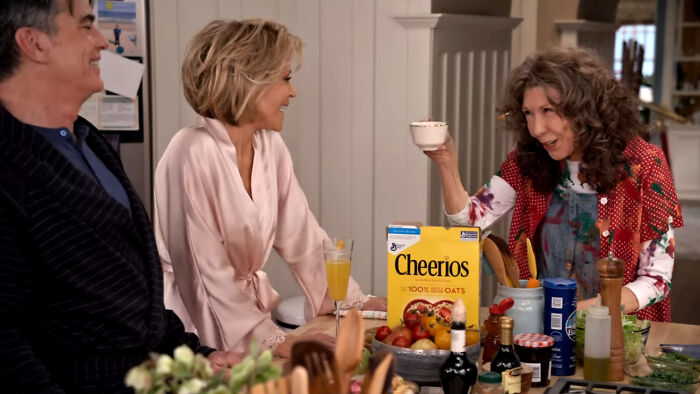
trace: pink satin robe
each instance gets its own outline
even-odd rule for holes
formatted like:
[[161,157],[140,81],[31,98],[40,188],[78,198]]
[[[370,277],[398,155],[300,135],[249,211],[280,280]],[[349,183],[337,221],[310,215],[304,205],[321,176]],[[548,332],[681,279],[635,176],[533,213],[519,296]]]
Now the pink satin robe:
[[[280,296],[272,287],[266,273],[261,270],[274,247],[288,265],[307,298],[305,312],[307,319],[332,310],[332,301],[328,298],[322,244],[322,240],[327,236],[314,217],[294,173],[290,154],[279,132],[264,130],[254,133],[254,157],[251,181],[252,199],[246,192],[237,165],[236,151],[223,124],[215,119],[202,118],[196,126],[182,129],[173,137],[155,171],[155,232],[164,272],[165,306],[178,314],[188,330],[197,332],[203,344],[222,350],[247,351],[249,340],[254,337],[263,347],[272,347],[283,340],[284,332],[272,321],[270,312],[279,304]],[[351,277],[345,305],[359,305],[368,299]]]

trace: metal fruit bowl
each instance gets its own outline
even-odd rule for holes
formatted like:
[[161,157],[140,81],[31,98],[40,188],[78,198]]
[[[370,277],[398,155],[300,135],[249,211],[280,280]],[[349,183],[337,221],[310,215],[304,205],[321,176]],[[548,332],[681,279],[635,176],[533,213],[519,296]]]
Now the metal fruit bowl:
[[[393,353],[396,361],[396,373],[408,380],[423,384],[439,382],[439,371],[442,364],[451,352],[447,350],[415,350],[408,348],[393,346],[373,339],[371,344],[375,353],[385,348]],[[476,363],[480,353],[480,345],[477,343],[466,348],[467,355],[472,362]]]

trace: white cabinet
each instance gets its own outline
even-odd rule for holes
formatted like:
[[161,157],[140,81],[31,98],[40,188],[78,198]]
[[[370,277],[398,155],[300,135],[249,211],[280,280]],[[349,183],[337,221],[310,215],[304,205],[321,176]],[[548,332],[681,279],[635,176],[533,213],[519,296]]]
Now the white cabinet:
[[700,201],[700,131],[698,125],[673,124],[669,125],[668,138],[671,165],[676,191],[679,198],[683,201]]
[[694,124],[700,124],[700,7],[695,7],[693,1],[685,0],[678,0],[670,2],[667,21],[671,23],[667,27],[667,44],[673,51],[671,57],[670,69],[666,73],[669,77],[665,86],[669,96],[671,108],[680,114],[692,120]]
[[688,0],[668,0],[665,21],[663,83],[662,102],[678,113],[690,119],[691,123],[686,124],[668,123],[668,143],[669,159],[674,178],[675,188],[681,201],[700,201],[700,129],[700,7],[695,7],[695,2]]

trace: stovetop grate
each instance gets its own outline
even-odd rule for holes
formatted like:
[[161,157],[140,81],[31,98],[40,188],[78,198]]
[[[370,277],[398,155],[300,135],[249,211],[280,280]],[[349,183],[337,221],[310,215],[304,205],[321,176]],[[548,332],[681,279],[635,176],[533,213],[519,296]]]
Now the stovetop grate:
[[656,394],[667,393],[684,394],[688,391],[670,390],[624,384],[605,382],[594,382],[585,380],[561,377],[556,383],[545,391],[546,394],[563,394],[567,393],[574,394],[608,394],[612,393],[627,394]]

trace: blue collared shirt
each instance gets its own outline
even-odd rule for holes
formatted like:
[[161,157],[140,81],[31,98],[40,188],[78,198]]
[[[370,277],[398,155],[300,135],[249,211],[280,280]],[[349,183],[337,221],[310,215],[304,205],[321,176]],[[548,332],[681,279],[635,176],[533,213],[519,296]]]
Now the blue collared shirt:
[[114,199],[130,211],[130,205],[126,191],[123,186],[116,177],[104,164],[90,148],[85,141],[89,131],[87,126],[76,123],[74,132],[77,140],[75,143],[71,132],[65,128],[59,128],[55,129],[32,126],[43,136],[79,170],[96,182],[102,185],[106,192],[111,195]]

